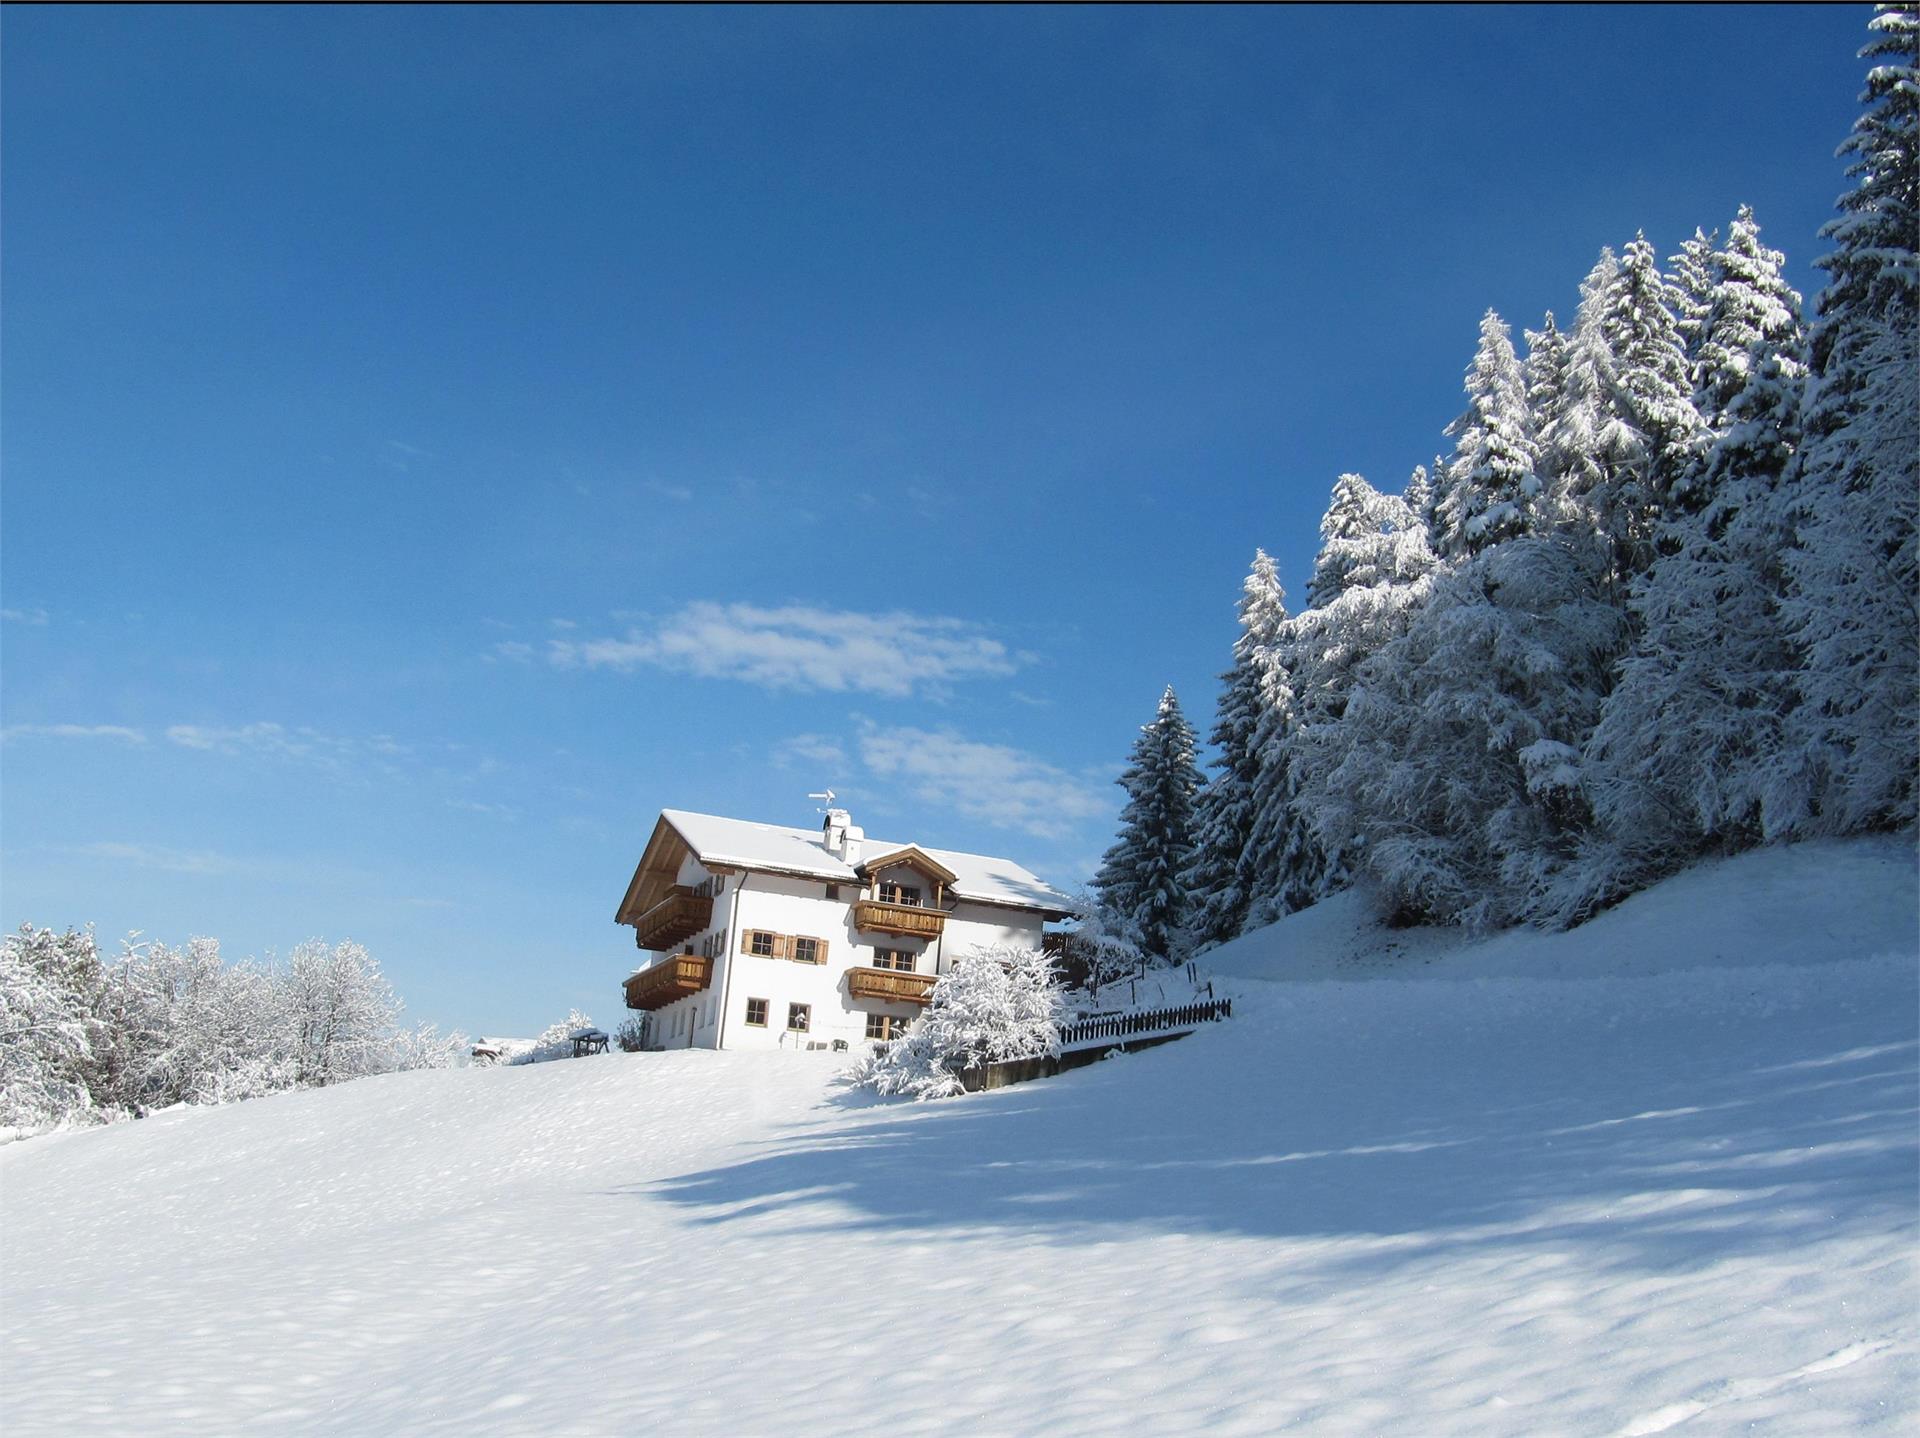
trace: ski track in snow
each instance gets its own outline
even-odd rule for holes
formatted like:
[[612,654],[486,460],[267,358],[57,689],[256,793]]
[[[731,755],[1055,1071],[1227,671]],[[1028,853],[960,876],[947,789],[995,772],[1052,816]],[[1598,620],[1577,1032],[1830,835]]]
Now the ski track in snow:
[[[1464,978],[1471,950],[1449,947],[1449,977],[1238,984],[1235,1019],[1175,1045],[990,1095],[925,1105],[871,1102],[837,1087],[830,1055],[683,1052],[598,1058],[515,1069],[408,1074],[30,1141],[0,1150],[0,1421],[10,1438],[75,1430],[143,1434],[1273,1434],[1817,1434],[1912,1431],[1920,1410],[1916,1107],[1920,1027],[1912,897],[1889,903],[1886,875],[1844,845],[1817,851],[1797,918],[1743,945],[1737,965],[1685,968],[1778,880],[1769,864],[1727,864],[1680,907],[1655,893],[1617,909],[1600,935],[1535,936],[1539,976]],[[1867,910],[1895,916],[1819,962],[1807,950]],[[1623,977],[1587,951],[1617,945]]]

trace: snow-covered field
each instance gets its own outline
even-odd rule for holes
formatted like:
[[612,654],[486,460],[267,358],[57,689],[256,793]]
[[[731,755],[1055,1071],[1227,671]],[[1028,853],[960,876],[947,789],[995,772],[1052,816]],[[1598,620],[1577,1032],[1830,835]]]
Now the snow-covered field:
[[1486,943],[1370,929],[1348,900],[1223,950],[1239,1018],[1179,1044],[994,1094],[915,1107],[849,1097],[824,1055],[670,1053],[481,1071],[411,1073],[21,1143],[0,1152],[1,1419],[7,1434],[967,1433],[1816,1434],[1912,1431],[1920,1413],[1916,1104],[1916,890],[1911,842],[1873,841],[1758,854],[1683,876],[1568,936],[1510,935]]

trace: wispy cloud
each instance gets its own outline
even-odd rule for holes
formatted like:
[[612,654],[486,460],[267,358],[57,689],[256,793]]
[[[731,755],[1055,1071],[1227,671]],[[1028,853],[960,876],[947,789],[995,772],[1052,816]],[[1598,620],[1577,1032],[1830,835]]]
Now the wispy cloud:
[[66,723],[50,724],[24,724],[8,726],[0,732],[0,737],[10,741],[21,738],[103,739],[134,745],[147,744],[147,735],[139,729],[116,725],[86,725]]
[[775,748],[773,756],[775,763],[784,768],[790,768],[800,764],[823,767],[836,773],[845,771],[850,761],[844,747],[829,736],[817,734],[800,734],[784,740]]
[[625,670],[654,666],[707,678],[732,679],[776,689],[866,692],[904,698],[961,680],[1010,674],[1025,660],[967,621],[899,612],[871,614],[795,605],[774,608],[698,601],[659,621],[636,623],[621,637],[548,640],[547,657],[555,667]]
[[497,642],[488,656],[483,656],[490,660],[502,659],[517,663],[526,663],[533,659],[536,652],[534,646],[524,641],[511,640]]
[[1047,840],[1071,836],[1081,823],[1108,818],[1111,805],[1099,786],[1013,747],[972,741],[950,730],[930,731],[909,727],[882,727],[869,722],[862,726],[858,741],[862,760],[874,775],[903,782],[920,802],[942,806],[997,827],[1020,831]]
[[231,874],[250,866],[245,861],[210,851],[190,851],[149,844],[103,841],[77,846],[71,851],[84,856],[177,874],[205,876]]
[[50,615],[45,609],[37,607],[22,608],[0,608],[0,620],[36,627],[44,627],[49,623]]
[[454,798],[447,801],[448,807],[461,811],[512,821],[517,820],[520,812],[511,806],[485,802],[462,798]]
[[656,480],[644,481],[641,487],[646,491],[660,497],[682,503],[692,501],[693,491],[689,486]]
[[395,762],[412,757],[412,751],[388,735],[378,734],[362,738],[328,734],[307,726],[288,727],[271,721],[235,725],[173,724],[164,731],[167,742],[179,748],[220,756],[257,758],[311,765],[338,774],[369,768],[392,773]]
[[408,473],[415,462],[433,457],[429,451],[401,440],[389,439],[380,447],[378,459],[382,466],[399,473]]

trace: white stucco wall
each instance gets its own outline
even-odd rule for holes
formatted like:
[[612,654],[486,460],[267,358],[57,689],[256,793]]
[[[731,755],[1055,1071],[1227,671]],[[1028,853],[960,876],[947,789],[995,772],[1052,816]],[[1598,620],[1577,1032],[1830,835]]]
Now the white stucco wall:
[[[903,950],[916,955],[915,972],[943,973],[954,958],[971,950],[1005,944],[1039,947],[1044,920],[1041,914],[963,900],[950,910],[943,935],[935,941],[854,930],[852,904],[866,892],[856,884],[841,884],[837,899],[827,899],[827,882],[751,872],[729,876],[715,902],[710,927],[680,947],[703,953],[703,939],[718,935],[718,951],[709,988],[652,1012],[651,1042],[666,1047],[778,1048],[845,1040],[851,1049],[866,1043],[866,1017],[871,1011],[910,1021],[922,1006],[851,997],[845,975],[853,967],[873,967],[876,948]],[[820,939],[827,944],[827,963],[819,965],[747,954],[745,934],[755,929]],[[811,1005],[811,1026],[805,1034],[787,1031],[789,1004]],[[710,876],[690,857],[675,879],[694,887]],[[767,1001],[766,1027],[746,1024],[748,999]],[[931,882],[922,883],[923,897],[931,899]]]

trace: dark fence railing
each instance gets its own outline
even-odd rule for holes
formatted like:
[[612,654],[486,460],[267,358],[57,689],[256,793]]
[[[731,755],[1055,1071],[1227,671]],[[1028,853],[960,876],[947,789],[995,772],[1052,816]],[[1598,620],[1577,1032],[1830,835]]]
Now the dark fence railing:
[[1182,1006],[1098,1016],[1067,1023],[1058,1027],[1060,1046],[1064,1050],[1106,1040],[1124,1039],[1129,1037],[1231,1018],[1231,999],[1216,999]]

